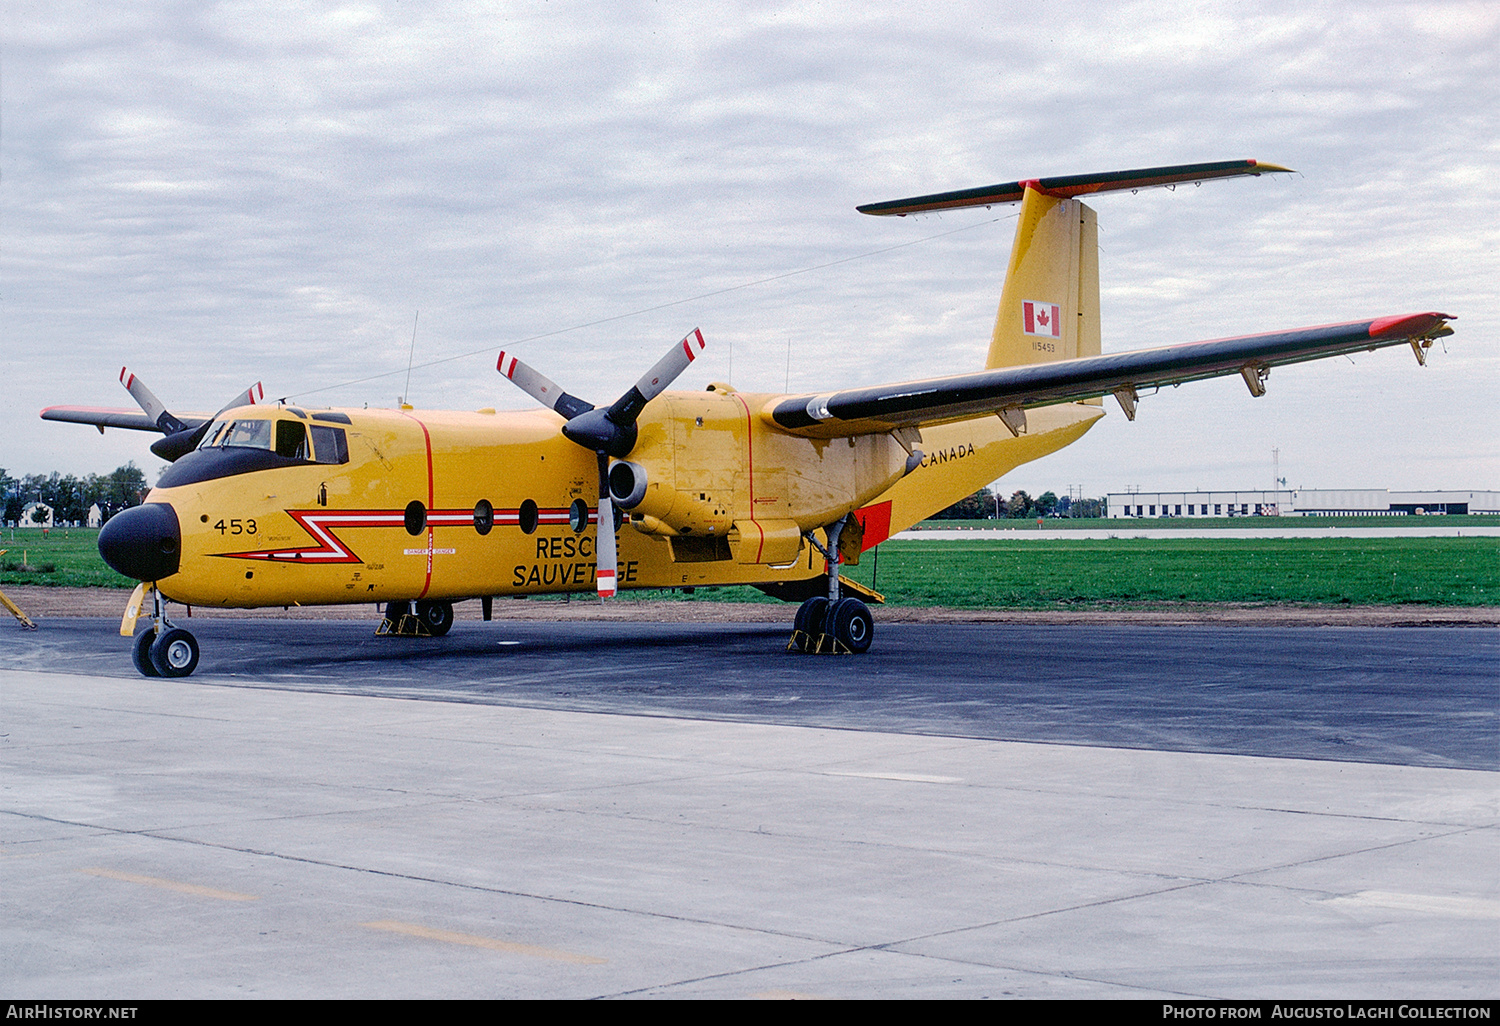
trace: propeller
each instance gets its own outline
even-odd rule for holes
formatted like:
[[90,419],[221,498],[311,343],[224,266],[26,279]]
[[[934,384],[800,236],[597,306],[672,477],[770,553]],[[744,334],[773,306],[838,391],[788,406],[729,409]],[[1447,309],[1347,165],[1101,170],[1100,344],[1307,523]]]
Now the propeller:
[[166,436],[151,445],[151,451],[160,458],[172,462],[196,448],[218,415],[236,407],[254,404],[265,395],[261,383],[257,382],[221,408],[214,416],[195,426],[191,426],[172,414],[151,390],[127,368],[121,368],[120,381],[148,416]]
[[596,453],[599,477],[596,554],[596,586],[601,599],[615,596],[617,588],[614,514],[608,479],[610,457],[625,458],[634,447],[638,435],[637,420],[645,406],[667,388],[689,366],[705,346],[701,330],[697,328],[667,352],[641,379],[612,405],[602,409],[564,391],[555,382],[518,359],[501,351],[496,369],[534,399],[566,418],[561,432],[570,440]]

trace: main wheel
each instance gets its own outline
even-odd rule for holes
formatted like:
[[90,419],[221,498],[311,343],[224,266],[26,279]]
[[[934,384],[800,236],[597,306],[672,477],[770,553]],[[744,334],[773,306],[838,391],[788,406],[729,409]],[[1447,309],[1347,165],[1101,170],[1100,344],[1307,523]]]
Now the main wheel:
[[416,606],[416,615],[435,638],[445,635],[451,628],[455,618],[452,604],[445,602],[418,602]]
[[837,641],[856,654],[867,651],[873,639],[873,619],[867,606],[859,599],[850,597],[842,599],[831,607],[828,614],[828,633],[833,634]]
[[132,647],[132,659],[136,669],[145,677],[159,677],[160,674],[151,660],[149,652],[151,646],[157,638],[154,629],[149,628],[133,638]]
[[199,660],[199,646],[192,634],[182,628],[172,628],[158,635],[149,648],[149,657],[158,674],[163,677],[186,677],[194,672]]
[[816,596],[803,601],[794,618],[794,628],[801,652],[810,652],[816,640],[825,630],[824,623],[829,604],[827,596]]

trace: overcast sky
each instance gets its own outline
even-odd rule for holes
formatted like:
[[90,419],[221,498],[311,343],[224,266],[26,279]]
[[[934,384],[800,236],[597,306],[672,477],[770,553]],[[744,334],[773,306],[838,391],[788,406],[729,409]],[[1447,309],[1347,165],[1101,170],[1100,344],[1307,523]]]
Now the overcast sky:
[[693,390],[726,378],[743,390],[825,390],[981,368],[1014,228],[1015,207],[903,218],[859,216],[858,203],[1030,177],[1248,157],[1295,167],[1297,174],[1098,197],[1105,352],[1424,310],[1457,314],[1456,332],[1421,371],[1409,351],[1396,349],[1274,371],[1266,397],[1253,400],[1237,377],[1144,396],[1134,424],[1116,408],[1080,442],[1001,481],[1007,491],[1270,487],[1273,447],[1290,486],[1500,489],[1500,6],[1493,3],[912,3],[377,3],[6,0],[0,59],[0,465],[12,474],[106,472],[132,458],[155,480],[149,435],[40,422],[37,411],[50,404],[132,405],[116,377],[127,364],[174,409],[211,412],[254,381],[304,405],[394,406],[403,392],[415,320],[410,400],[420,408],[524,408],[531,402],[495,374],[495,351],[507,348],[593,402],[613,400],[675,340],[701,325],[710,349],[678,383]]

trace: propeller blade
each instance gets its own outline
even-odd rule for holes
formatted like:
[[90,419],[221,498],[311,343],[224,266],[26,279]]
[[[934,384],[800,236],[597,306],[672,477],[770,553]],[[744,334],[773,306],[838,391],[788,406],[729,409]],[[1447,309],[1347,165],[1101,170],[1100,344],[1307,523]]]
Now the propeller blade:
[[497,363],[497,370],[525,392],[543,405],[553,410],[569,420],[595,408],[591,404],[567,393],[548,377],[513,356],[501,351]]
[[212,417],[195,427],[184,426],[179,430],[170,433],[164,438],[152,444],[151,451],[162,459],[173,462],[197,448],[219,416],[228,410],[243,406],[255,404],[265,396],[262,384],[257,382],[223,407]]
[[163,434],[170,435],[184,430],[188,426],[168,411],[165,406],[146,385],[123,366],[120,375],[120,381],[150,419],[154,421]]
[[611,406],[607,417],[616,424],[633,423],[645,405],[668,387],[696,358],[698,354],[706,346],[701,329],[696,329],[670,349],[637,383],[634,387]]
[[[683,372],[705,346],[701,330],[695,329],[664,356],[624,395],[607,409],[601,409],[565,392],[553,381],[520,360],[501,351],[496,369],[538,401],[563,416],[567,421],[561,431],[570,440],[594,452],[620,458],[629,454],[637,438],[636,420],[649,401],[659,395]],[[608,502],[608,484],[601,484],[601,494]],[[601,482],[608,468],[601,465]]]
[[242,406],[256,404],[262,401],[264,397],[264,390],[261,382],[257,382],[224,406],[215,414],[215,419],[225,411]]
[[596,545],[596,586],[598,595],[602,599],[615,597],[617,590],[617,565],[615,528],[613,508],[608,482],[608,454],[599,451],[598,458],[600,474],[600,485],[597,518]]

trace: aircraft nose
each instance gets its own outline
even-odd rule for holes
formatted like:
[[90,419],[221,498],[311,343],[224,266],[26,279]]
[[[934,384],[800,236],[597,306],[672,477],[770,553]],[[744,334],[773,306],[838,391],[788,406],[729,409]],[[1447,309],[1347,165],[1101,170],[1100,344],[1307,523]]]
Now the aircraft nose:
[[102,528],[98,537],[98,548],[104,561],[121,574],[142,581],[158,581],[177,573],[180,559],[181,535],[178,519],[173,507],[164,503],[148,503],[127,509],[111,518]]

